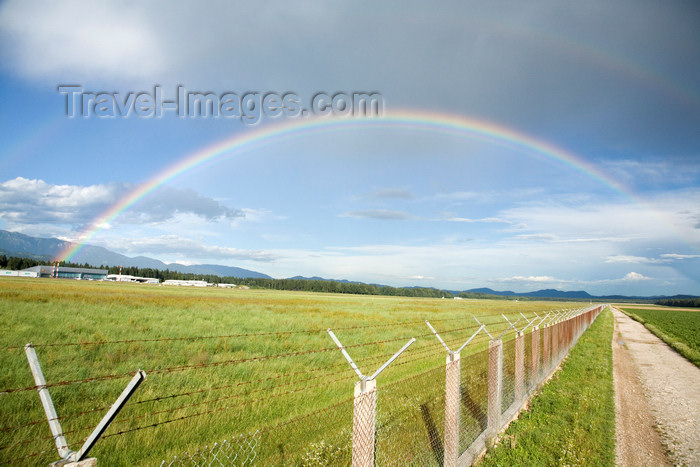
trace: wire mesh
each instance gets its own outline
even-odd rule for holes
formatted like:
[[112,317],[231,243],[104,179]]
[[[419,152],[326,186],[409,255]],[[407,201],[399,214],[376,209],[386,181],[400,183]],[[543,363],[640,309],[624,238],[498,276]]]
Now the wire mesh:
[[376,465],[398,466],[411,465],[419,466],[442,465],[444,456],[443,447],[445,400],[445,367],[443,365],[378,389],[376,437]]
[[214,443],[212,447],[206,446],[191,453],[186,452],[179,456],[175,456],[170,462],[163,461],[160,467],[187,466],[239,466],[252,465],[256,458],[258,445],[260,436],[258,432],[246,436],[242,435],[219,443]]
[[459,435],[459,451],[464,452],[482,432],[486,430],[488,421],[488,361],[489,353],[487,349],[463,358],[461,364],[460,387],[460,412]]
[[515,399],[515,339],[511,339],[502,343],[503,361],[502,379],[501,408],[501,413],[505,413],[512,405]]
[[524,362],[523,388],[526,395],[533,387],[533,378],[532,355],[533,348],[532,343],[532,330],[531,332],[523,335],[524,356],[523,354]]

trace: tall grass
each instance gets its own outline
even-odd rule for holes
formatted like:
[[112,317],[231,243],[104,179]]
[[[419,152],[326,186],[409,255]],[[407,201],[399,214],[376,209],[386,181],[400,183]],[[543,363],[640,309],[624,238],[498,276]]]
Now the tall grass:
[[[124,377],[49,388],[72,450],[77,449],[138,368],[145,370],[149,376],[90,454],[111,465],[156,464],[168,457],[239,434],[268,429],[304,415],[338,405],[323,432],[345,436],[351,411],[346,407],[357,378],[325,332],[332,327],[344,345],[351,346],[348,350],[365,374],[370,374],[411,337],[418,337],[415,344],[378,378],[380,389],[443,366],[445,351],[423,323],[427,318],[454,349],[478,329],[472,313],[487,323],[492,334],[506,329],[501,312],[513,318],[568,306],[560,303],[458,300],[343,295],[252,290],[199,289],[45,279],[5,279],[0,280],[0,315],[6,331],[0,334],[0,392],[35,385],[21,347],[31,341],[35,346],[48,384],[118,374]],[[36,390],[0,393],[0,463],[44,464],[58,459]],[[313,438],[316,430],[299,425],[294,434],[300,446]],[[488,346],[484,333],[462,353],[477,353]],[[186,364],[195,368],[172,371]],[[291,435],[284,441],[295,446]]]

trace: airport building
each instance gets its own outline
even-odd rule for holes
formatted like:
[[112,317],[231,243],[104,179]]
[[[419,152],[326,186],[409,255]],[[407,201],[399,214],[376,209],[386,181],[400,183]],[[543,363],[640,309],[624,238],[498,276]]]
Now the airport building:
[[124,282],[137,283],[156,284],[160,283],[159,279],[155,278],[150,278],[134,276],[130,275],[114,274],[110,274],[106,276],[106,281]]
[[197,280],[164,280],[163,285],[177,286],[192,287],[206,287],[214,284],[210,284],[205,281]]
[[75,279],[80,280],[105,280],[109,271],[105,269],[95,269],[83,268],[65,267],[43,266],[36,266],[19,272],[22,273],[26,272],[30,273],[32,272],[38,275],[34,277],[49,278]]
[[34,278],[39,277],[37,273],[33,271],[24,271],[4,270],[0,270],[0,277],[27,277]]

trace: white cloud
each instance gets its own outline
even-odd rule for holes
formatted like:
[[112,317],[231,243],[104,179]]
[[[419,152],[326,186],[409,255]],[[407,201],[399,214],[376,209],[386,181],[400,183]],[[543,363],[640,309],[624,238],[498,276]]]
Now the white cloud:
[[623,277],[622,281],[625,282],[635,282],[642,281],[651,280],[651,278],[635,272],[630,272]]
[[689,183],[696,179],[700,174],[700,167],[696,164],[691,164],[681,161],[671,159],[660,161],[646,161],[625,159],[623,160],[608,160],[603,163],[606,168],[615,178],[623,181],[628,185],[671,184],[677,185]]
[[[0,218],[12,227],[29,224],[43,224],[88,225],[94,220],[132,192],[136,187],[133,183],[113,183],[84,186],[76,185],[52,185],[41,180],[18,177],[0,184]],[[179,213],[190,213],[210,221],[224,218],[233,219],[243,216],[243,212],[221,205],[218,201],[199,195],[192,190],[171,188],[166,186],[155,191],[135,204],[110,223],[131,224],[143,224],[163,222],[173,218]]]
[[663,260],[639,256],[623,255],[612,255],[605,258],[605,263],[622,263],[645,264],[656,264],[663,263]]
[[460,217],[449,217],[445,219],[437,219],[442,220],[449,222],[475,223],[501,223],[510,224],[511,222],[507,220],[495,217],[477,218],[476,219]]
[[662,258],[666,258],[676,260],[683,260],[687,259],[700,258],[700,255],[675,254],[662,254],[660,255]]
[[260,262],[274,262],[280,257],[276,254],[262,250],[249,250],[227,247],[209,245],[190,238],[172,234],[152,237],[124,238],[109,241],[105,244],[109,248],[124,254],[146,255],[151,254],[157,256],[180,257],[188,259],[195,258],[199,260],[213,259],[221,261],[230,260],[242,260]]
[[567,282],[551,276],[512,276],[514,277],[500,279],[499,281],[504,282],[514,282],[537,283],[556,283]]

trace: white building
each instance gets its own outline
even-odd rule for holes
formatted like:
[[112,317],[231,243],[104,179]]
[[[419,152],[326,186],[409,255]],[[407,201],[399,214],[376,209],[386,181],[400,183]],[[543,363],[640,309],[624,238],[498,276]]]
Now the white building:
[[39,277],[37,272],[33,271],[28,271],[24,270],[22,271],[4,270],[0,270],[0,277],[17,277],[34,278]]
[[163,282],[163,285],[180,286],[208,287],[210,284],[205,281],[197,280],[167,280]]
[[115,274],[110,274],[106,276],[106,280],[110,281],[121,282],[142,283],[149,284],[159,284],[159,279],[155,278],[150,278],[127,275]]

